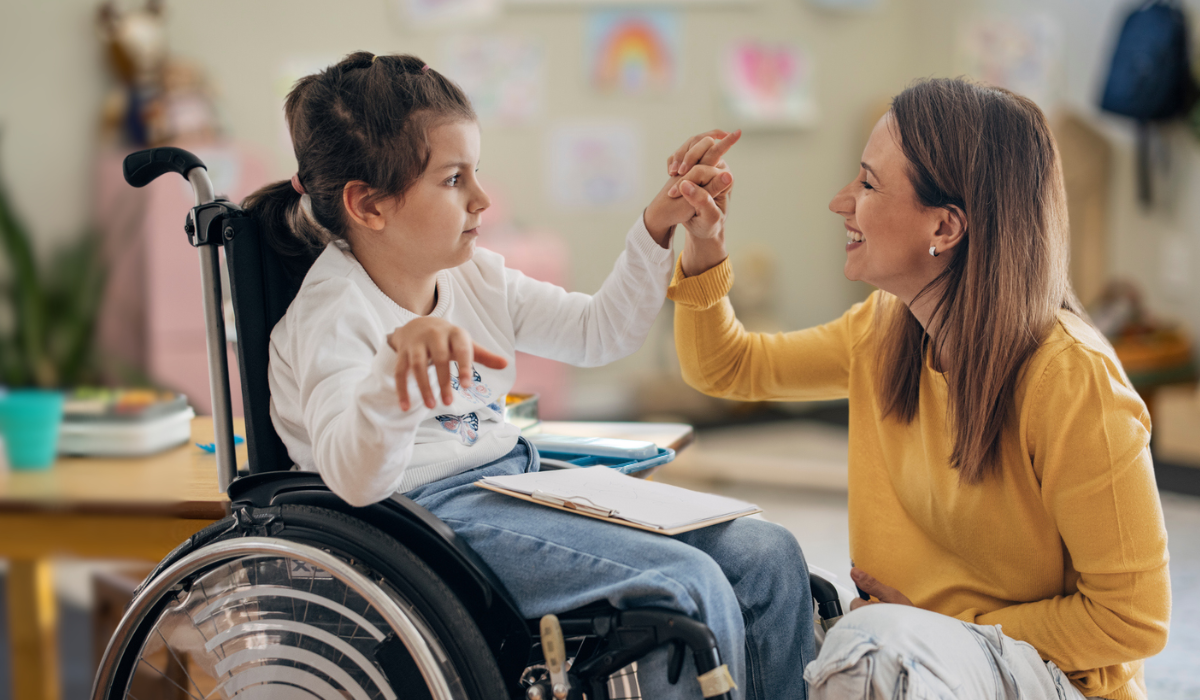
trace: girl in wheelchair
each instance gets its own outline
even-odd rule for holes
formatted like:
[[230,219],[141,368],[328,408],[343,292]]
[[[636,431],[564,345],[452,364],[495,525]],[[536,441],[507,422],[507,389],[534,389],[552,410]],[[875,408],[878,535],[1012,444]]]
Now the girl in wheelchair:
[[[260,189],[245,202],[278,250],[317,256],[290,308],[271,333],[271,418],[297,467],[317,472],[337,495],[354,505],[367,505],[401,491],[444,521],[490,565],[528,619],[605,600],[616,607],[655,606],[677,610],[710,626],[739,693],[751,698],[806,697],[803,669],[815,656],[807,567],[798,543],[785,529],[763,521],[742,519],[668,538],[543,508],[474,487],[481,477],[538,470],[538,454],[503,417],[504,398],[516,376],[511,360],[518,350],[581,366],[597,366],[625,357],[641,346],[664,300],[673,269],[670,239],[676,224],[704,238],[719,230],[732,178],[720,157],[737,139],[736,133],[711,146],[702,163],[682,177],[672,177],[631,227],[612,271],[596,295],[573,294],[505,268],[502,257],[476,246],[488,198],[476,178],[481,138],[470,103],[460,89],[417,57],[356,54],[294,85],[285,107],[299,169],[293,178]],[[639,662],[639,681],[646,698],[700,698],[694,672],[673,687],[667,683],[665,650]]]

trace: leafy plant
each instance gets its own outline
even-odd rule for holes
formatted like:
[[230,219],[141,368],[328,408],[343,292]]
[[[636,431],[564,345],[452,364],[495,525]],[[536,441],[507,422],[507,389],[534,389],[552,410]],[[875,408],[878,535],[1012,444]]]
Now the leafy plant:
[[7,273],[0,287],[0,326],[0,385],[51,388],[65,387],[93,379],[94,363],[93,337],[105,279],[100,238],[94,231],[88,230],[74,243],[58,251],[45,269],[39,269],[34,256],[29,232],[14,209],[7,191],[0,181],[0,243],[5,253]]

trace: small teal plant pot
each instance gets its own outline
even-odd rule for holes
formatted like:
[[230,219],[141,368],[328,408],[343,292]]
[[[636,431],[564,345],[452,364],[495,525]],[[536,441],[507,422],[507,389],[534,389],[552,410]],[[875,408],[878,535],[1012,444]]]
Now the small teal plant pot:
[[0,390],[0,432],[3,436],[10,466],[18,470],[39,470],[49,468],[55,460],[60,429],[63,417],[64,395],[57,391],[30,389]]

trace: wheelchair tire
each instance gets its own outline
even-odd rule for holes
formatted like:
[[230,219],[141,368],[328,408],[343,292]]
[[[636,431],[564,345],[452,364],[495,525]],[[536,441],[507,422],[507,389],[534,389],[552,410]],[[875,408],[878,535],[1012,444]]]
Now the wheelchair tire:
[[93,700],[128,699],[147,700],[147,687],[167,687],[178,698],[354,698],[358,700],[425,698],[437,700],[495,700],[510,695],[490,651],[474,621],[444,582],[422,561],[399,542],[370,525],[339,512],[307,506],[287,505],[246,511],[215,524],[197,536],[202,544],[179,556],[175,553],[141,586],[104,655],[93,691]]

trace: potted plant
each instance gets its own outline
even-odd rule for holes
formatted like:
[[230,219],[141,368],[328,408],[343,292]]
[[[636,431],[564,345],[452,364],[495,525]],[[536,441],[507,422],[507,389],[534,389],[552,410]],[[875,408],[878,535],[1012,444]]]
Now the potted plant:
[[34,258],[29,232],[15,212],[7,192],[0,181],[0,247],[4,251],[0,274],[0,433],[4,438],[12,468],[46,468],[54,462],[64,400],[62,389],[92,378],[94,367],[92,339],[104,281],[100,240],[94,232],[87,232],[74,243],[58,251],[45,268],[39,269]]

